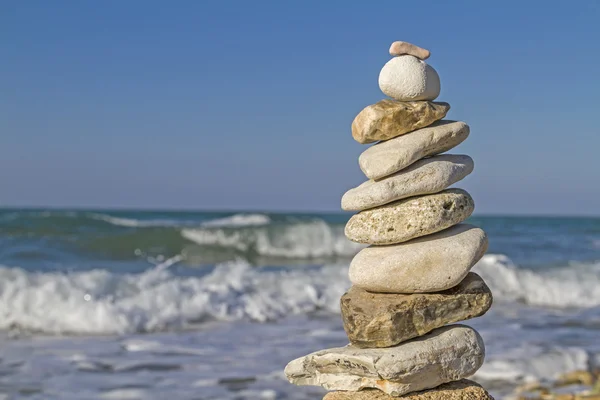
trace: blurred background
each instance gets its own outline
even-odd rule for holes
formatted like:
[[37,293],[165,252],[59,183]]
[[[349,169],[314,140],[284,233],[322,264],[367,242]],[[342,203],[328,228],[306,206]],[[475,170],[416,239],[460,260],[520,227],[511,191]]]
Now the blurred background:
[[342,231],[350,214],[340,212],[340,195],[365,180],[355,160],[365,148],[351,139],[350,124],[360,109],[383,98],[376,81],[391,42],[402,39],[429,49],[443,86],[439,100],[452,104],[448,118],[468,122],[472,135],[455,152],[475,158],[475,172],[457,185],[473,195],[477,208],[470,222],[485,229],[490,239],[490,250],[475,268],[494,292],[495,306],[483,317],[467,322],[483,335],[487,349],[486,363],[474,378],[499,398],[512,398],[517,387],[533,382],[553,385],[566,373],[592,374],[600,365],[600,169],[597,118],[599,82],[600,3],[593,1],[417,2],[267,1],[65,1],[0,1],[0,399],[317,399],[322,389],[289,385],[282,372],[289,360],[316,350],[348,343],[339,314],[339,298],[350,285],[346,272],[351,258],[363,247],[347,240]]

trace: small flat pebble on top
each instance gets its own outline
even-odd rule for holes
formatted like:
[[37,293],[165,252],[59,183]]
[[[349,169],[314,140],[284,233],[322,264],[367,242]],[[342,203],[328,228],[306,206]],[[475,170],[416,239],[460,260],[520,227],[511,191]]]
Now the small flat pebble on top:
[[417,46],[407,42],[401,41],[394,41],[390,47],[389,51],[390,55],[394,56],[407,55],[411,55],[416,57],[422,60],[425,60],[430,57],[430,51]]

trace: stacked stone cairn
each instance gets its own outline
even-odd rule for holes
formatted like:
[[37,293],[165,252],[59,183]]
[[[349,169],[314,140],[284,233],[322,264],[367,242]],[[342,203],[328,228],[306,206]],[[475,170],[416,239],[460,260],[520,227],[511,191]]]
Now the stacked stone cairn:
[[438,73],[424,61],[430,55],[429,51],[405,42],[394,42],[389,51],[393,57],[382,69],[379,76],[379,87],[389,97],[363,109],[352,123],[352,136],[361,144],[377,142],[359,156],[360,167],[369,180],[345,193],[342,199],[342,209],[358,211],[346,224],[345,233],[350,240],[370,245],[358,253],[351,262],[349,274],[353,286],[341,298],[341,307],[344,326],[350,342],[346,347],[322,350],[294,360],[287,365],[285,372],[290,382],[299,385],[319,385],[333,391],[324,396],[325,400],[382,400],[400,397],[416,400],[451,399],[493,399],[480,385],[466,379],[481,367],[485,354],[484,344],[479,334],[471,327],[454,323],[483,315],[492,305],[492,294],[482,279],[470,270],[487,251],[488,241],[485,231],[464,222],[474,211],[474,201],[465,190],[447,188],[473,172],[473,160],[467,155],[441,154],[460,144],[469,136],[469,126],[462,122],[443,120],[450,108],[448,103],[433,102],[441,92]]

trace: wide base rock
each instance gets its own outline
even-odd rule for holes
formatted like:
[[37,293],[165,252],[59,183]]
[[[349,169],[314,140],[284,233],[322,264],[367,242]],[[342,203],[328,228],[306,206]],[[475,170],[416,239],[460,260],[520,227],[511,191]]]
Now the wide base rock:
[[391,400],[395,399],[418,400],[494,400],[492,396],[484,389],[476,383],[466,379],[445,384],[433,389],[409,394],[399,397],[393,397],[378,390],[367,390],[356,392],[343,391],[331,392],[326,395],[322,400]]
[[352,346],[322,350],[297,359],[289,363],[284,371],[290,382],[299,385],[312,385],[321,386],[329,390],[338,390],[355,391],[370,388],[381,390],[392,396],[398,396],[417,391],[433,388],[445,383],[459,380],[473,375],[482,365],[485,355],[485,349],[482,339],[474,329],[463,325],[455,325],[437,329],[426,335],[391,348],[362,349]]
[[410,294],[396,294],[372,293],[354,286],[341,298],[341,308],[344,328],[352,345],[362,348],[389,347],[420,336],[442,326],[483,315],[492,305],[492,294],[483,280],[476,273],[469,273],[465,279],[457,286],[448,290],[436,293]]

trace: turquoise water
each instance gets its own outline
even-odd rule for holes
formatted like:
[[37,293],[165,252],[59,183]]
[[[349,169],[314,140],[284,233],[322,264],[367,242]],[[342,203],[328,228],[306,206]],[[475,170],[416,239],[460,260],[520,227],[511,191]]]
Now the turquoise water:
[[[348,241],[342,233],[349,214],[287,214],[259,212],[171,212],[75,210],[6,210],[0,210],[0,395],[40,399],[124,398],[233,399],[310,399],[322,394],[321,389],[292,387],[280,373],[288,360],[321,348],[346,344],[339,314],[339,298],[348,287],[347,270],[350,259],[363,247]],[[490,239],[490,251],[474,268],[494,291],[495,305],[484,317],[467,322],[479,330],[487,343],[487,361],[475,378],[491,387],[500,398],[508,393],[515,385],[532,379],[551,380],[564,371],[596,368],[600,359],[600,218],[475,217],[468,221],[485,229]]]
[[[357,247],[345,242],[341,231],[350,214],[304,214],[187,212],[34,210],[2,210],[0,214],[0,264],[18,266],[29,271],[69,271],[101,267],[116,272],[138,272],[148,267],[147,256],[171,257],[185,253],[190,256],[182,263],[186,266],[210,265],[223,260],[240,257],[258,265],[283,265],[351,257]],[[490,253],[506,254],[519,266],[531,268],[546,268],[574,261],[596,261],[600,256],[600,218],[489,217],[474,217],[468,221],[483,228],[490,236]]]

